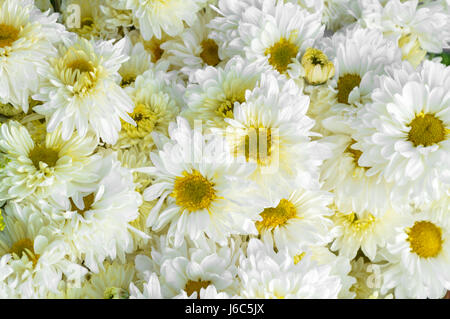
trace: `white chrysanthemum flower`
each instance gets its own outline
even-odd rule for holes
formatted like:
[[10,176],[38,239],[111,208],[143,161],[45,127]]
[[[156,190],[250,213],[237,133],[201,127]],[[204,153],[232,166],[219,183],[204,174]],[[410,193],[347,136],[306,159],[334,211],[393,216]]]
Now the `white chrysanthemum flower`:
[[[76,291],[70,294],[79,294],[81,298],[96,299],[128,299],[130,295],[129,287],[135,279],[136,270],[135,269],[134,264],[128,263],[121,263],[117,261],[112,262],[104,262],[102,269],[99,273],[89,274],[89,279],[84,282],[81,288],[72,288]],[[76,290],[81,290],[81,292],[77,292]]]
[[289,3],[278,2],[271,8],[263,12],[257,25],[251,27],[245,24],[239,26],[239,32],[242,38],[249,39],[244,49],[247,58],[251,61],[256,61],[261,64],[270,67],[280,73],[295,79],[305,74],[299,60],[308,47],[312,47],[314,42],[323,35],[324,27],[321,23],[321,18],[320,13],[312,14],[296,5]]
[[69,249],[64,243],[61,236],[57,234],[57,230],[46,225],[37,207],[31,205],[22,207],[11,201],[6,207],[5,228],[0,234],[0,272],[1,276],[0,287],[0,297],[5,298],[45,298],[52,294],[59,294],[58,287],[62,280],[78,280],[84,276],[86,269],[65,258],[69,253]]
[[149,40],[154,36],[159,39],[161,38],[162,31],[171,36],[175,36],[181,33],[185,27],[185,23],[189,26],[193,25],[197,18],[196,13],[203,8],[206,0],[147,0],[118,0],[119,4],[123,4],[128,9],[132,10],[134,17],[138,20],[140,31],[145,40]]
[[134,283],[130,283],[129,292],[130,294],[129,299],[163,299],[161,288],[158,277],[156,273],[147,274],[147,280],[143,284],[142,292]]
[[450,287],[450,274],[448,270],[450,266],[450,235],[449,204],[448,197],[444,198],[428,208],[415,213],[399,227],[395,228],[393,239],[388,242],[384,256],[389,262],[383,272],[383,278],[382,293],[393,288],[396,298],[442,298]]
[[284,250],[275,253],[271,246],[264,245],[261,241],[254,238],[248,244],[246,256],[242,255],[239,263],[240,295],[244,298],[256,298],[273,299],[282,298],[307,299],[311,298],[320,299],[324,299],[337,298],[342,286],[339,276],[332,275],[332,265],[319,265],[311,259],[310,255],[306,254],[299,262],[295,263],[292,257]]
[[324,39],[320,45],[328,57],[333,60],[335,68],[335,75],[333,79],[329,81],[329,86],[336,92],[336,103],[331,106],[329,118],[323,121],[324,126],[331,131],[340,131],[340,133],[349,133],[345,125],[351,125],[358,109],[364,107],[367,103],[371,102],[371,94],[375,88],[379,87],[379,76],[383,74],[386,67],[401,62],[401,53],[394,43],[388,40],[384,39],[382,33],[376,30],[363,29],[358,27],[354,27],[343,32],[336,33],[333,37]]
[[209,37],[210,31],[206,24],[215,16],[213,10],[206,10],[206,12],[199,15],[197,20],[192,27],[188,28],[178,36],[161,44],[161,49],[167,53],[167,61],[170,62],[172,68],[179,69],[184,76],[189,79],[196,70],[209,66],[215,67],[224,65],[225,61],[217,43]]
[[138,76],[143,74],[154,66],[152,62],[152,57],[150,53],[146,51],[143,44],[139,42],[133,44],[131,38],[125,37],[126,44],[124,50],[130,59],[122,64],[119,70],[119,73],[122,78],[121,85],[123,87],[132,86]]
[[450,39],[450,32],[448,29],[448,16],[441,6],[429,5],[421,5],[418,0],[406,1],[393,0],[387,1],[384,6],[376,1],[370,1],[369,10],[363,10],[363,14],[362,18],[369,28],[375,28],[381,30],[385,36],[398,43],[402,50],[403,58],[409,61],[415,68],[424,59],[427,52],[439,53],[447,46]]
[[61,136],[60,128],[51,133],[31,135],[24,126],[13,120],[0,126],[0,150],[5,153],[7,161],[4,168],[0,172],[0,199],[16,199],[21,200],[34,195],[41,199],[51,196],[55,201],[59,198],[72,195],[77,187],[86,186],[94,182],[97,175],[91,165],[95,163],[97,156],[91,156],[97,145],[97,140],[92,136],[81,138],[77,136],[73,136],[65,142]]
[[47,58],[55,56],[56,51],[52,43],[58,36],[61,37],[64,27],[56,22],[57,18],[57,14],[42,13],[39,9],[35,7],[33,0],[5,0],[0,2],[0,80],[0,102],[5,104],[10,103],[17,109],[21,109],[27,113],[29,106],[29,97],[37,91],[44,75],[38,73],[38,68],[48,68]]
[[355,298],[355,294],[350,288],[355,284],[356,280],[352,277],[350,273],[352,268],[350,263],[350,259],[344,256],[340,256],[333,253],[325,246],[311,246],[306,250],[301,253],[294,256],[294,263],[300,262],[306,254],[307,251],[310,251],[311,255],[311,260],[315,261],[320,265],[332,265],[331,275],[339,276],[342,286],[337,298],[350,299]]
[[[243,161],[233,160],[229,154],[223,139],[217,136],[204,137],[198,129],[191,130],[190,126],[184,118],[178,116],[177,123],[172,123],[169,127],[170,140],[164,138],[157,144],[159,151],[151,153],[151,159],[154,166],[147,170],[155,179],[154,184],[144,191],[144,199],[150,201],[159,198],[158,202],[150,213],[147,223],[154,231],[160,231],[168,224],[168,239],[174,241],[175,246],[181,245],[185,235],[194,240],[206,234],[211,240],[226,244],[226,238],[231,234],[256,234],[254,223],[259,217],[258,213],[259,209],[251,184],[246,179],[254,171],[254,165],[248,164]],[[161,135],[154,134],[154,138],[161,139]],[[168,204],[162,210],[161,207],[164,203]]]
[[[155,270],[159,275],[160,290],[163,298],[190,298],[194,299],[217,298],[227,298],[237,293],[237,261],[240,252],[239,247],[232,239],[228,240],[227,245],[223,246],[219,246],[210,240],[202,240],[194,242],[187,239],[180,248],[174,248],[166,245],[167,240],[162,235],[159,244],[152,249],[151,258],[144,255],[138,255],[136,258],[136,267],[141,274],[145,277],[149,277],[150,273]],[[157,286],[155,280],[150,277],[148,281],[152,281],[155,289]]]
[[223,130],[229,143],[232,154],[245,157],[246,161],[258,164],[256,169],[251,178],[265,187],[271,187],[273,182],[278,184],[280,177],[289,181],[299,175],[303,187],[317,187],[318,179],[318,167],[329,154],[329,149],[316,142],[312,142],[310,136],[315,135],[310,130],[314,125],[314,121],[306,116],[309,102],[309,98],[303,94],[293,80],[281,81],[272,73],[262,74],[260,84],[252,91],[247,91],[244,104],[235,104],[233,118],[224,119],[230,125]]
[[263,69],[256,63],[249,63],[237,55],[227,63],[224,68],[218,67],[207,67],[203,70],[199,70],[192,75],[190,83],[185,92],[185,97],[187,108],[183,111],[182,115],[190,121],[191,125],[197,120],[201,120],[203,124],[208,128],[225,128],[227,125],[224,118],[233,118],[233,111],[236,103],[240,104],[245,102],[246,91],[254,89],[264,69]]
[[279,250],[288,249],[289,253],[294,254],[306,249],[306,247],[324,245],[330,242],[333,238],[330,231],[333,225],[332,221],[326,217],[332,215],[332,211],[328,207],[332,202],[332,196],[330,193],[318,190],[309,190],[299,186],[281,184],[278,186],[272,185],[271,190],[266,190],[266,200],[269,204],[260,214],[263,220],[255,222],[258,230],[261,240],[267,243],[271,243]]
[[83,188],[66,201],[65,207],[51,207],[42,202],[41,204],[42,210],[60,231],[71,248],[72,258],[83,260],[85,265],[93,272],[98,272],[106,258],[117,259],[124,263],[127,253],[133,252],[135,247],[132,232],[138,233],[144,237],[148,236],[129,225],[138,217],[138,209],[142,202],[141,195],[135,191],[135,186],[133,182],[133,177],[129,170],[121,167],[119,162],[111,155],[102,159],[101,164],[98,170],[101,177],[93,187]]
[[81,137],[85,136],[88,130],[93,130],[105,143],[114,144],[117,140],[121,125],[120,119],[134,125],[134,122],[127,113],[132,113],[133,105],[131,100],[119,85],[120,77],[118,71],[121,65],[128,58],[123,54],[125,42],[125,38],[113,45],[111,41],[91,41],[81,38],[74,40],[67,38],[65,44],[59,46],[59,53],[58,57],[51,59],[51,70],[42,70],[42,75],[46,78],[39,90],[39,94],[34,95],[34,98],[45,103],[34,108],[35,111],[48,117],[47,130],[51,132],[61,125],[63,138],[68,140],[75,128]]
[[152,132],[156,132],[167,136],[169,123],[174,121],[180,110],[181,106],[178,96],[179,94],[170,82],[165,80],[165,72],[158,70],[154,70],[150,69],[136,79],[134,86],[128,87],[125,90],[133,101],[135,107],[129,115],[137,125],[133,125],[123,121],[118,142],[113,146],[116,148],[127,148],[131,146],[137,145],[145,152],[150,151],[154,145],[153,141]]
[[406,198],[420,204],[441,197],[450,183],[450,173],[448,162],[450,155],[450,114],[449,110],[450,96],[450,68],[435,62],[425,61],[419,72],[412,72],[405,63],[402,69],[394,69],[391,76],[382,77],[383,86],[372,94],[373,103],[358,114],[359,120],[356,126],[355,138],[359,142],[354,146],[363,152],[358,164],[370,168],[366,171],[367,176],[377,176],[393,183],[392,199],[401,202]]
[[352,259],[357,255],[359,248],[370,260],[374,260],[380,248],[383,248],[393,232],[395,227],[401,224],[405,217],[407,208],[395,211],[391,209],[386,211],[382,214],[380,213],[376,216],[369,211],[365,211],[357,212],[340,210],[340,207],[336,207],[335,213],[331,218],[335,225],[334,229],[336,238],[331,245],[331,250],[338,251],[339,255],[342,255]]
[[392,185],[384,181],[379,181],[377,177],[365,175],[368,167],[360,166],[359,159],[363,153],[360,150],[355,148],[356,141],[347,135],[334,135],[322,139],[320,142],[326,144],[333,151],[333,156],[326,160],[321,167],[321,175],[320,179],[323,184],[322,189],[335,193],[335,204],[345,211],[363,211],[367,210],[372,212],[376,217],[380,211],[382,213],[391,207],[390,192]]

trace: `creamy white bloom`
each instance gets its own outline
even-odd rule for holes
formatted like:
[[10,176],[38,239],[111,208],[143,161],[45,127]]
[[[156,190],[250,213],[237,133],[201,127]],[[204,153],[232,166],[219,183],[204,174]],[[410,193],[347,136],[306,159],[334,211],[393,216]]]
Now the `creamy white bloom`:
[[86,274],[87,270],[65,257],[69,254],[69,249],[56,229],[46,224],[38,208],[30,204],[24,206],[11,202],[6,207],[5,228],[0,234],[0,272],[1,276],[0,287],[0,297],[5,298],[45,298],[52,294],[59,294],[58,287],[62,281],[78,280]]
[[383,268],[383,283],[381,293],[393,288],[396,298],[442,298],[450,287],[450,276],[448,270],[450,266],[450,235],[449,204],[447,196],[427,208],[419,211],[410,216],[403,224],[395,228],[394,236],[388,243],[383,255],[390,262]]
[[229,124],[227,128],[221,131],[226,135],[232,154],[239,156],[245,156],[246,161],[257,164],[257,168],[251,178],[264,187],[271,187],[273,183],[278,183],[279,179],[291,180],[298,176],[302,182],[302,186],[309,188],[318,186],[318,167],[329,154],[329,150],[324,146],[311,140],[311,136],[316,135],[309,130],[314,126],[314,121],[305,115],[309,104],[309,98],[303,94],[293,80],[280,80],[279,76],[272,72],[262,74],[260,84],[251,91],[247,91],[244,104],[235,104],[232,118],[226,118],[225,121]]
[[332,266],[325,264],[321,265],[311,260],[311,256],[307,253],[297,264],[285,249],[276,253],[271,246],[265,245],[257,239],[254,238],[249,241],[246,254],[241,256],[239,264],[240,294],[243,298],[261,298],[270,299],[283,298],[304,299],[313,298],[318,299],[337,298],[342,286],[340,277],[332,274]]
[[57,23],[57,14],[42,13],[39,9],[35,7],[33,0],[2,0],[0,4],[0,103],[11,103],[16,109],[20,109],[27,113],[29,106],[29,97],[37,91],[44,76],[38,72],[38,68],[49,68],[47,58],[55,56],[56,51],[52,43],[59,37],[61,37],[65,27]]
[[61,136],[61,130],[58,129],[51,133],[40,133],[36,129],[36,134],[32,134],[23,126],[14,120],[0,126],[0,150],[5,153],[7,162],[0,172],[1,179],[0,184],[0,199],[16,199],[21,200],[33,196],[41,199],[51,197],[58,202],[61,197],[70,196],[74,194],[76,187],[82,187],[94,183],[97,176],[94,165],[99,156],[92,155],[97,144],[97,139],[92,136],[81,138],[75,135],[64,141]]
[[206,1],[207,0],[159,0],[155,1],[151,0],[119,0],[118,3],[125,6],[125,8],[132,10],[133,15],[137,19],[141,33],[145,40],[150,40],[154,36],[159,39],[161,38],[162,31],[171,36],[179,35],[185,28],[184,24],[185,22],[189,27],[193,25],[197,18],[196,13],[202,8]]
[[257,63],[250,63],[237,55],[229,61],[224,67],[207,67],[194,73],[185,92],[185,97],[187,108],[183,111],[182,115],[190,121],[191,125],[197,120],[201,120],[207,128],[225,128],[227,125],[225,118],[233,118],[233,111],[236,103],[240,104],[246,101],[246,90],[253,90],[256,86],[264,69],[260,67]]
[[32,97],[44,103],[33,108],[37,113],[45,115],[47,119],[47,128],[50,133],[61,125],[62,137],[67,140],[76,128],[79,136],[84,137],[90,129],[105,142],[113,145],[117,140],[121,125],[121,119],[135,126],[133,119],[127,114],[132,112],[133,105],[131,100],[119,85],[120,81],[120,76],[118,72],[122,63],[126,61],[128,57],[124,55],[125,38],[115,44],[111,41],[91,41],[81,38],[76,39],[64,38],[65,43],[58,47],[59,51],[57,57],[50,59],[51,66],[50,70],[41,70],[41,75],[46,78],[40,88],[39,93]]
[[359,120],[356,126],[355,139],[359,142],[354,146],[363,152],[358,163],[368,168],[366,176],[376,176],[388,182],[393,182],[392,199],[402,202],[405,198],[419,204],[441,197],[450,183],[450,173],[448,163],[450,155],[450,114],[449,110],[450,96],[450,68],[435,62],[425,61],[419,71],[415,72],[405,63],[402,68],[391,70],[391,74],[382,78],[383,86],[372,94],[373,103],[358,114]]
[[135,232],[146,238],[148,236],[133,227],[129,224],[138,217],[138,209],[142,202],[141,195],[135,189],[132,175],[128,169],[123,168],[113,155],[105,155],[98,170],[100,176],[94,186],[81,188],[70,198],[66,198],[64,206],[51,206],[41,202],[42,211],[60,231],[63,235],[66,242],[70,245],[72,258],[79,261],[83,260],[85,264],[93,273],[103,269],[103,261],[107,258],[116,259],[124,263],[126,254],[134,251],[135,247],[132,233]]
[[[222,138],[215,136],[205,136],[197,129],[192,130],[184,118],[178,116],[177,123],[172,123],[169,127],[170,140],[154,133],[154,138],[158,138],[161,142],[157,144],[158,152],[151,152],[151,159],[154,166],[147,170],[155,179],[154,183],[144,191],[144,198],[148,202],[158,198],[158,202],[151,211],[147,220],[147,225],[158,232],[168,225],[168,239],[174,242],[175,246],[180,246],[185,235],[194,240],[206,234],[211,240],[226,243],[226,238],[231,234],[256,234],[254,223],[258,218],[259,206],[251,183],[245,179],[254,171],[254,165],[232,159]],[[163,203],[168,204],[161,210]]]
[[140,273],[149,280],[148,286],[152,281],[153,289],[157,289],[158,285],[154,273],[150,276],[153,270],[159,274],[160,294],[166,298],[190,298],[194,299],[215,298],[226,298],[237,293],[237,260],[239,256],[239,247],[232,239],[228,240],[227,245],[223,246],[219,246],[210,240],[202,240],[193,242],[188,239],[178,248],[174,248],[170,246],[166,245],[167,241],[162,235],[160,241],[152,250],[150,258],[144,255],[138,255],[136,258],[136,267]]

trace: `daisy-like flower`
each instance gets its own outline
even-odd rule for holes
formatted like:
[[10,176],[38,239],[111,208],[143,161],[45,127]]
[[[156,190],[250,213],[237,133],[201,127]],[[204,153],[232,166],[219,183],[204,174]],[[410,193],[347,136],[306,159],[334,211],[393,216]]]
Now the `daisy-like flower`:
[[77,187],[86,186],[94,182],[97,175],[92,166],[98,156],[91,156],[97,144],[97,140],[92,136],[81,137],[73,136],[65,142],[62,138],[60,128],[51,133],[40,134],[37,129],[36,134],[31,134],[24,126],[13,120],[0,126],[0,149],[5,155],[7,162],[0,172],[1,179],[0,184],[0,199],[14,199],[21,200],[33,195],[41,199],[51,196],[55,201],[59,198],[72,195]]
[[79,136],[84,137],[90,129],[106,143],[113,144],[117,141],[121,125],[120,119],[134,125],[135,121],[126,113],[132,113],[133,105],[131,100],[119,85],[120,81],[119,69],[121,64],[128,59],[123,53],[125,43],[124,39],[113,45],[111,41],[89,41],[82,38],[74,39],[66,38],[64,44],[59,46],[59,53],[57,57],[51,59],[51,70],[42,70],[42,74],[46,79],[40,88],[39,93],[33,97],[45,103],[33,108],[37,113],[45,115],[48,119],[47,130],[51,132],[61,125],[63,139],[68,139],[76,128]]
[[329,85],[335,92],[336,98],[330,110],[329,119],[324,122],[325,127],[332,131],[337,131],[336,126],[343,125],[352,125],[356,111],[364,106],[371,101],[371,94],[375,88],[379,87],[379,76],[383,74],[386,67],[401,62],[401,54],[394,42],[384,39],[382,33],[376,30],[363,29],[357,26],[342,32],[336,33],[332,38],[323,40],[319,46],[324,49],[325,55],[334,61],[335,73],[334,78],[329,81]]
[[69,292],[69,295],[78,294],[82,296],[82,298],[97,299],[128,299],[130,295],[129,289],[130,285],[135,279],[136,270],[133,263],[125,263],[123,264],[117,261],[112,262],[104,262],[102,269],[99,273],[90,274],[89,279],[84,282],[82,287],[78,288],[72,288],[75,290],[82,290],[78,291]]
[[41,202],[42,211],[47,217],[60,231],[64,236],[66,242],[70,245],[72,257],[78,260],[83,260],[85,265],[93,272],[97,272],[102,268],[104,260],[109,257],[124,262],[127,253],[133,252],[135,248],[132,232],[136,232],[144,237],[149,237],[129,224],[138,217],[138,209],[142,202],[141,195],[135,189],[133,178],[128,169],[122,168],[113,155],[105,155],[98,170],[101,175],[94,186],[81,189],[70,198],[66,199],[65,206],[61,207],[55,205],[51,206]]
[[383,86],[372,94],[373,103],[358,114],[359,120],[356,126],[355,139],[359,141],[356,147],[363,152],[358,162],[361,166],[368,167],[366,176],[376,176],[394,184],[392,195],[393,200],[402,201],[406,198],[418,204],[427,202],[441,197],[450,183],[450,175],[448,161],[450,154],[450,115],[449,111],[450,95],[450,68],[436,62],[424,61],[423,66],[418,72],[411,72],[411,68],[405,63],[401,69],[391,69],[391,76],[382,77]]
[[227,63],[224,68],[218,67],[207,67],[203,70],[199,70],[193,74],[190,83],[185,92],[185,98],[187,107],[181,114],[193,124],[195,120],[200,120],[205,124],[206,128],[224,128],[228,125],[225,121],[226,118],[233,118],[233,111],[236,103],[240,104],[245,102],[246,94],[246,90],[254,90],[263,71],[263,69],[255,63],[249,63],[238,55]]
[[308,48],[302,58],[301,63],[305,71],[305,79],[308,84],[315,85],[322,84],[326,82],[333,77],[335,72],[334,65],[327,57],[323,52],[317,49],[313,48]]
[[[187,239],[180,248],[174,248],[166,245],[165,236],[161,236],[159,244],[153,248],[151,255],[151,259],[147,256],[139,254],[136,258],[136,268],[148,278],[153,268],[159,275],[159,281],[161,294],[166,298],[190,298],[194,299],[215,298],[228,298],[237,292],[237,282],[236,278],[237,272],[237,260],[239,256],[239,246],[230,238],[228,244],[222,247],[209,240],[202,240],[194,242]],[[148,281],[152,280],[155,289],[155,280],[150,277]]]
[[261,238],[264,242],[271,243],[279,250],[287,248],[290,254],[295,254],[303,250],[308,246],[315,245],[325,245],[333,239],[330,235],[330,231],[333,225],[331,221],[326,217],[331,215],[332,211],[328,207],[332,202],[332,194],[317,190],[310,190],[299,187],[285,185],[281,185],[276,188],[273,186],[268,192],[266,201],[273,201],[272,205],[265,208],[260,214],[262,220],[255,223]]
[[133,44],[130,38],[126,37],[126,44],[124,50],[130,59],[122,64],[119,70],[119,73],[122,78],[121,83],[121,87],[132,86],[139,75],[141,75],[151,68],[153,67],[152,58],[151,54],[145,50],[144,45],[139,42]]
[[224,130],[230,147],[231,153],[237,156],[245,157],[246,161],[257,164],[257,168],[251,178],[266,187],[273,187],[272,183],[278,183],[280,178],[290,180],[299,175],[304,187],[317,187],[318,175],[318,167],[328,155],[328,149],[321,144],[311,141],[310,136],[315,135],[310,130],[314,125],[314,121],[305,115],[308,107],[309,101],[308,97],[303,94],[293,80],[279,81],[278,76],[271,72],[267,74],[262,74],[260,84],[252,91],[247,91],[245,102],[239,105],[235,104],[233,118],[224,119],[230,125]]
[[62,35],[64,27],[56,22],[57,18],[57,14],[42,13],[39,9],[35,7],[32,0],[2,0],[0,4],[0,77],[1,81],[0,88],[0,102],[5,104],[10,103],[16,108],[27,112],[29,107],[29,97],[37,91],[43,76],[38,73],[38,68],[48,68],[47,58],[56,55],[56,51],[52,44],[54,40]]
[[385,36],[393,40],[401,47],[403,59],[407,60],[415,67],[421,63],[427,52],[440,53],[447,45],[450,39],[450,33],[448,30],[448,16],[441,6],[425,4],[421,5],[418,0],[406,1],[394,0],[392,1],[387,1],[384,6],[376,1],[370,2],[370,10],[363,10],[363,14],[362,18],[369,28],[375,28],[381,30]]
[[204,7],[206,0],[125,0],[119,0],[118,3],[125,6],[125,8],[132,10],[134,17],[138,20],[141,33],[145,40],[149,40],[154,36],[159,39],[161,38],[162,31],[171,36],[175,36],[181,33],[185,27],[184,22],[189,26],[193,25],[197,18],[196,13]]
[[336,227],[334,229],[336,238],[331,245],[331,250],[336,251],[341,255],[345,256],[351,259],[355,258],[359,249],[371,260],[374,260],[379,249],[384,247],[392,234],[395,227],[399,225],[404,220],[407,208],[401,211],[388,210],[376,216],[368,211],[357,212],[340,210],[339,207],[335,207],[335,214],[331,217]]
[[[181,245],[186,235],[194,241],[205,235],[212,240],[225,244],[227,237],[231,234],[257,234],[254,223],[258,218],[258,206],[252,184],[246,180],[254,169],[254,165],[231,159],[223,138],[203,136],[198,129],[192,130],[185,119],[178,117],[176,123],[172,123],[169,127],[169,134],[171,139],[157,146],[159,151],[151,153],[151,159],[154,166],[146,171],[155,178],[154,184],[144,191],[144,199],[150,201],[159,198],[157,203],[150,213],[146,223],[155,231],[160,231],[168,225],[168,238],[177,246]],[[164,209],[160,209],[165,202],[167,204]]]
[[396,298],[442,298],[450,287],[450,276],[448,270],[450,266],[450,241],[449,204],[448,197],[444,198],[429,207],[413,214],[401,225],[395,228],[394,236],[387,244],[384,256],[389,262],[383,272],[383,278],[382,293],[393,288]]
[[251,39],[251,41],[244,49],[247,57],[250,61],[254,60],[263,65],[268,65],[274,70],[295,79],[303,75],[304,71],[299,60],[308,47],[312,47],[314,42],[323,35],[324,27],[320,21],[320,14],[311,14],[297,6],[291,3],[284,3],[280,1],[264,12],[258,25],[252,28],[244,24],[238,28],[243,38]]
[[373,176],[367,176],[366,173],[369,168],[360,165],[359,160],[362,153],[357,147],[357,142],[347,135],[334,135],[323,138],[320,142],[325,144],[332,150],[333,154],[329,159],[325,160],[321,168],[321,175],[320,179],[323,184],[322,189],[333,192],[335,195],[334,201],[343,211],[363,211],[367,210],[377,216],[379,211],[382,213],[391,207],[390,192],[392,185],[384,181],[379,181],[377,177]]
[[332,270],[332,266],[327,264],[319,265],[311,259],[309,254],[304,255],[299,262],[295,263],[291,256],[287,252],[287,250],[282,250],[276,253],[271,246],[265,245],[257,239],[253,238],[249,240],[246,255],[241,255],[238,274],[240,281],[240,295],[244,298],[253,298],[276,299],[283,298],[306,299],[310,298],[321,299],[337,298],[342,286],[341,281],[339,277],[331,274]]
[[116,148],[125,148],[136,145],[147,152],[151,150],[153,145],[153,139],[151,133],[156,132],[167,135],[169,123],[175,119],[179,112],[181,105],[181,101],[177,95],[181,95],[165,78],[165,72],[158,70],[154,71],[150,69],[136,79],[134,86],[126,88],[126,92],[132,99],[135,106],[132,112],[129,115],[137,125],[133,125],[124,121],[123,120],[118,142],[113,146]]
[[188,79],[197,69],[201,69],[207,66],[219,66],[224,64],[224,58],[219,49],[219,45],[214,40],[209,37],[210,31],[206,24],[214,17],[214,11],[210,10],[206,10],[206,12],[199,14],[198,18],[194,25],[176,37],[163,43],[160,48],[168,54],[167,59],[173,68],[179,69],[182,74]]
[[64,277],[67,281],[80,279],[85,275],[86,269],[65,258],[69,252],[68,247],[64,243],[61,236],[57,234],[57,230],[47,225],[36,207],[32,205],[21,206],[11,201],[6,207],[5,228],[0,234],[0,272],[1,276],[0,287],[0,297],[5,298],[45,298],[52,294],[59,294],[58,287]]

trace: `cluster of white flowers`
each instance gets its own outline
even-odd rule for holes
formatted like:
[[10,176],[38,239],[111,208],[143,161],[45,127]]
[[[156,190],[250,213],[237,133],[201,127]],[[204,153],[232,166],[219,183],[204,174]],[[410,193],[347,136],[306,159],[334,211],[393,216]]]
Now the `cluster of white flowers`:
[[443,298],[450,289],[450,68],[439,55],[450,45],[450,1],[352,0],[0,0],[0,298]]

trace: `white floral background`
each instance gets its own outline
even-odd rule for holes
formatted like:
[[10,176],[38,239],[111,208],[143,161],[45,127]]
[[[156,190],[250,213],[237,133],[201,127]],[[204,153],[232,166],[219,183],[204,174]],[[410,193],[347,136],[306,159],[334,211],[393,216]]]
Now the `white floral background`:
[[0,0],[0,298],[443,298],[450,288],[450,57],[450,1],[314,0]]

